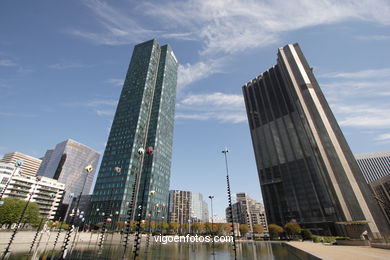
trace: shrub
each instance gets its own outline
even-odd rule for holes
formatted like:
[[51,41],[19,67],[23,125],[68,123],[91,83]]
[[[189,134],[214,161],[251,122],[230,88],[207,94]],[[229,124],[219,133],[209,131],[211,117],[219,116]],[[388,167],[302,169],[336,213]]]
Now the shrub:
[[311,240],[313,236],[311,232],[309,231],[311,230],[303,229],[301,231],[301,235],[303,240]]

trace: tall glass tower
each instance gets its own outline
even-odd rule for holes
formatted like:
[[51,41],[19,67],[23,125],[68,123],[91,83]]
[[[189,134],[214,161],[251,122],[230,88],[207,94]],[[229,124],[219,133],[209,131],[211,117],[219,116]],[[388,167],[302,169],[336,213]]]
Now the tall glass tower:
[[[132,201],[138,209],[142,207],[142,219],[150,218],[156,221],[162,221],[167,219],[167,209],[169,189],[175,106],[178,62],[169,45],[160,46],[154,39],[135,46],[118,104],[94,189],[88,223],[92,224],[103,221],[107,216],[111,216],[113,223],[117,221],[125,221]],[[133,220],[135,211],[131,209],[133,213]]]
[[367,222],[366,229],[373,237],[380,236],[379,232],[388,232],[388,228],[371,192],[362,175],[352,153],[334,116],[298,44],[290,44],[278,50],[278,63],[244,86],[243,90],[249,124],[256,160],[260,182],[269,223],[283,225],[291,221],[296,221],[316,233],[325,234],[343,234],[343,227],[340,222],[362,221]]

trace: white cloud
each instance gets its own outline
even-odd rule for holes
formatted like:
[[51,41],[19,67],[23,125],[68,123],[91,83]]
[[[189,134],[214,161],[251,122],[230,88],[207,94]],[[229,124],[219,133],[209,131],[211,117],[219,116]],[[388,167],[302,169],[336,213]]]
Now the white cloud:
[[[308,0],[289,1],[281,0],[262,1],[254,0],[174,0],[158,2],[145,1],[137,2],[132,2],[120,9],[111,7],[107,3],[96,0],[90,0],[85,3],[96,15],[100,21],[104,31],[98,32],[85,32],[78,30],[70,31],[75,35],[89,39],[99,44],[113,45],[134,43],[155,37],[197,41],[201,47],[194,51],[198,51],[200,60],[192,64],[181,65],[179,80],[179,88],[218,72],[216,68],[208,65],[210,60],[217,60],[224,57],[251,49],[267,46],[278,41],[283,33],[309,27],[325,24],[330,24],[350,20],[357,20],[373,22],[386,25],[390,24],[390,2],[385,0],[320,0],[316,1]],[[159,26],[158,30],[146,29],[151,21]],[[138,21],[137,17],[146,15],[149,17],[148,22],[143,19]]]
[[113,116],[115,114],[115,110],[111,109],[104,110],[98,109],[96,111],[97,115],[102,116]]
[[71,62],[72,63],[68,63],[64,62],[66,63],[60,63],[52,64],[48,66],[49,68],[54,69],[62,70],[67,69],[82,68],[86,68],[91,67],[91,65],[87,65],[79,63],[75,63]]
[[390,35],[359,35],[355,37],[356,39],[360,40],[373,41],[371,40],[376,41],[385,41],[390,40]]
[[17,64],[11,60],[5,59],[0,59],[0,66],[5,67],[10,67],[17,66]]
[[90,107],[107,106],[116,106],[118,102],[118,100],[110,99],[94,99],[96,100],[91,100],[86,102],[85,105]]
[[203,61],[192,64],[187,63],[183,65],[179,63],[178,74],[178,90],[180,91],[186,86],[194,82],[208,77],[208,76],[218,72],[220,72],[220,68],[222,67],[223,62],[222,58],[217,60],[213,60]]
[[360,128],[369,128],[390,129],[390,109],[388,106],[384,106],[376,105],[377,106],[346,104],[330,104],[331,108],[338,118],[338,121],[341,126],[355,127]]
[[215,120],[226,123],[239,123],[247,121],[243,98],[241,95],[218,93],[216,93],[195,95],[191,94],[182,99],[177,105],[177,109],[176,118],[181,119],[204,120]]
[[345,72],[331,73],[323,75],[319,77],[330,78],[353,79],[365,79],[390,78],[390,68],[381,68],[379,69],[371,69],[352,72]]
[[156,35],[156,31],[144,29],[137,21],[132,18],[131,11],[135,7],[133,2],[127,8],[119,10],[112,7],[103,1],[95,0],[84,1],[87,7],[95,13],[99,19],[104,31],[95,33],[78,30],[69,30],[68,32],[74,35],[91,40],[99,44],[112,45],[122,45],[142,41],[146,38],[151,38]]
[[390,133],[384,133],[386,134],[382,134],[376,137],[375,140],[380,141],[385,141],[390,140]]
[[121,86],[119,87],[123,86],[124,82],[124,80],[122,79],[117,79],[114,78],[106,80],[106,82],[112,85],[117,86]]

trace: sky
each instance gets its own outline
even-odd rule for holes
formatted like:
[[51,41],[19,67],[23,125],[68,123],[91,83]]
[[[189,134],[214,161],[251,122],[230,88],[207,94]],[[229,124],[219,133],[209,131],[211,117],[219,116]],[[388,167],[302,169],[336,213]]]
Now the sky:
[[227,203],[225,159],[221,151],[226,147],[230,150],[228,157],[232,193],[245,192],[260,202],[262,198],[241,89],[244,84],[274,65],[278,48],[290,43],[299,43],[354,153],[361,153],[390,150],[390,1],[386,0],[320,0],[316,1],[306,0],[289,1],[277,0],[195,0],[137,1],[129,0],[107,1],[100,0],[36,1],[5,0],[0,2],[0,154],[16,151],[41,158],[47,149],[53,148],[57,143],[70,138],[103,153],[122,86],[134,45],[155,38],[161,45],[170,44],[179,62],[179,68],[171,179],[171,189],[187,190],[202,193],[206,200],[209,195],[214,195],[214,214],[223,218]]

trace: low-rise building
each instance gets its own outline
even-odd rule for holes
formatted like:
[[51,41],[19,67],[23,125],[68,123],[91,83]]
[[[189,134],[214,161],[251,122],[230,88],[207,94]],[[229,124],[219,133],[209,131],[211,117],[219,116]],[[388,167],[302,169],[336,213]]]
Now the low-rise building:
[[15,165],[12,163],[0,163],[0,191],[4,193],[3,197],[12,197],[24,200],[28,200],[32,195],[31,201],[37,203],[41,216],[53,220],[57,210],[65,189],[65,185],[53,179],[41,176],[32,176],[28,174],[24,174],[19,168],[15,169]]

